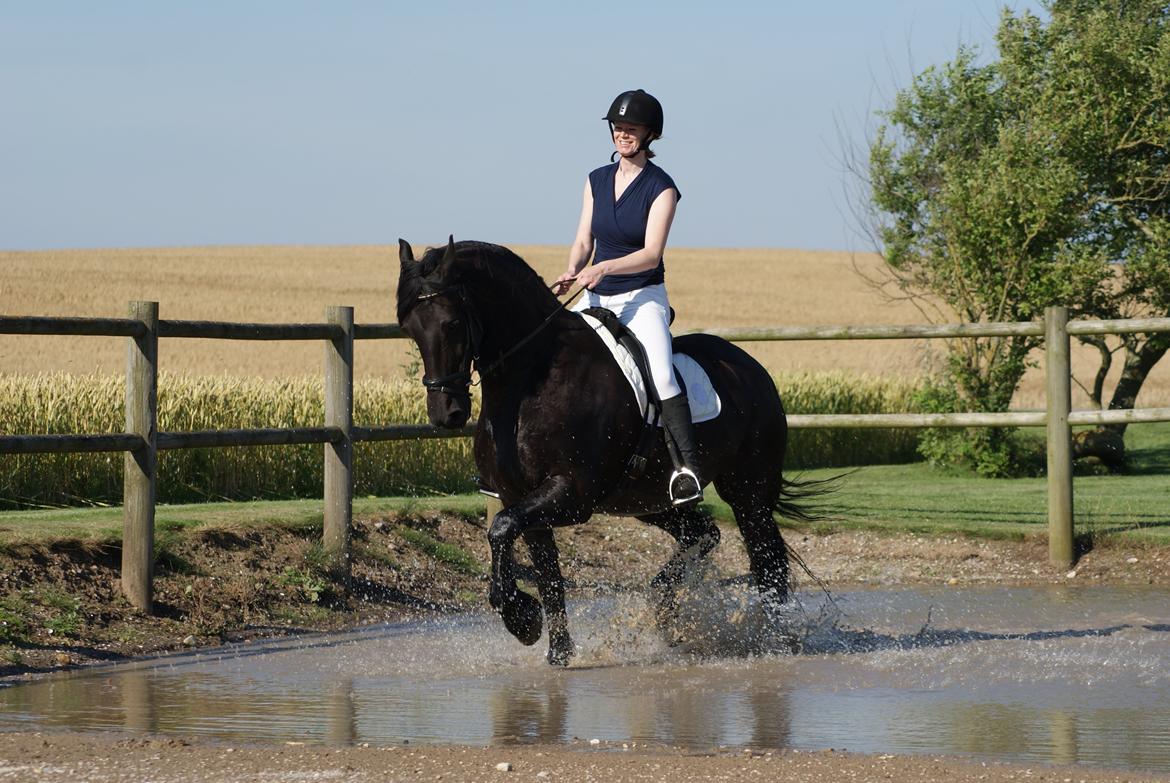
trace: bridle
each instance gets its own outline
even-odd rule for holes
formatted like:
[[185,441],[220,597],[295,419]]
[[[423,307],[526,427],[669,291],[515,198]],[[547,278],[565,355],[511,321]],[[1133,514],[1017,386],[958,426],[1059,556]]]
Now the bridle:
[[448,294],[454,293],[463,304],[465,321],[472,358],[467,370],[461,370],[436,378],[423,377],[422,382],[429,392],[440,392],[459,397],[470,399],[470,388],[472,384],[471,365],[479,362],[483,333],[482,324],[462,284],[457,284],[433,292],[419,295],[417,301],[432,299]]
[[[471,356],[467,370],[461,370],[436,378],[423,377],[422,382],[428,392],[440,392],[470,400],[470,387],[479,384],[483,378],[490,375],[502,367],[506,359],[512,356],[533,339],[551,322],[554,317],[564,310],[586,289],[582,286],[552,312],[532,331],[486,366],[481,367],[481,350],[483,334],[483,327],[477,311],[463,284],[458,283],[436,291],[419,295],[415,301],[437,298],[444,295],[453,294],[462,303]],[[478,371],[480,380],[472,382],[472,368]],[[559,284],[555,283],[549,289]]]

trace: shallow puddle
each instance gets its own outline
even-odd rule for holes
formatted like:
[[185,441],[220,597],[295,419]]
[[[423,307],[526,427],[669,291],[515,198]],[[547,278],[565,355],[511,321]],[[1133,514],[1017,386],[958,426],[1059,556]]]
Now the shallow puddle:
[[736,586],[700,590],[683,605],[683,626],[667,645],[638,597],[573,604],[570,618],[579,654],[567,671],[543,663],[544,642],[528,649],[513,641],[492,616],[466,616],[435,622],[376,627],[352,633],[247,645],[57,675],[0,690],[0,730],[57,728],[208,735],[230,741],[502,744],[601,739],[607,748],[629,743],[665,743],[702,751],[723,747],[835,749],[874,753],[928,753],[1170,771],[1170,590],[1077,587],[925,589],[839,593],[832,604],[820,593],[802,593],[797,607],[768,622],[749,590]]

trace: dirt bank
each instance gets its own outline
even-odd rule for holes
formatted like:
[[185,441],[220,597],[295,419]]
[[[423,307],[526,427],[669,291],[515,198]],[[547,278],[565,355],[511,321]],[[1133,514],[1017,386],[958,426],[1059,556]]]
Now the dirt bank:
[[[0,677],[27,677],[54,669],[253,638],[401,620],[425,614],[485,607],[487,550],[485,519],[442,514],[360,518],[354,524],[352,578],[348,589],[328,571],[317,530],[280,527],[170,529],[159,536],[155,616],[138,613],[120,595],[118,576],[120,553],[116,547],[64,542],[8,548],[0,557]],[[1049,567],[1044,541],[997,541],[849,532],[822,534],[789,530],[784,535],[795,553],[829,586],[841,589],[860,584],[983,584],[1101,583],[1118,584],[1170,583],[1170,549],[1108,546],[1086,553],[1072,572]],[[598,518],[590,524],[556,533],[572,596],[643,588],[672,551],[668,536],[633,520]],[[737,531],[727,528],[713,559],[720,577],[747,573],[746,557]]]

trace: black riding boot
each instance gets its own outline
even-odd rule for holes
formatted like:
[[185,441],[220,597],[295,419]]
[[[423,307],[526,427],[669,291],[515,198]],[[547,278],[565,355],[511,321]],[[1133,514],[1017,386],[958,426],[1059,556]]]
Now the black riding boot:
[[672,398],[661,401],[661,414],[667,437],[671,438],[682,461],[682,465],[675,464],[676,469],[670,478],[669,493],[673,504],[677,506],[702,500],[699,452],[690,413],[688,400],[685,393]]

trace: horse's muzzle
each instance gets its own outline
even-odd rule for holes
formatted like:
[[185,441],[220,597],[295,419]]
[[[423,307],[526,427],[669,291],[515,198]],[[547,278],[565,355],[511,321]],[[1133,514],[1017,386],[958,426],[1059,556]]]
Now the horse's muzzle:
[[450,394],[438,391],[427,394],[427,407],[429,422],[438,427],[452,429],[462,428],[470,418],[471,406],[470,397],[456,394]]

